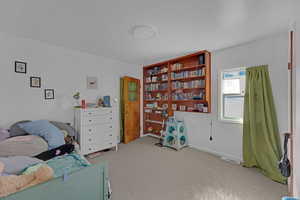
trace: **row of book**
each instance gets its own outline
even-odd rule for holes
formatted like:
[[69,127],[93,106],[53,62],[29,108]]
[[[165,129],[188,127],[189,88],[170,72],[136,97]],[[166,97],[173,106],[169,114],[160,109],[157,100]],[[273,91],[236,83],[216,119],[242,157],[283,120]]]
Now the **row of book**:
[[171,77],[172,79],[176,79],[187,78],[192,77],[205,76],[205,69],[203,68],[200,69],[192,71],[188,71],[176,72],[178,73],[173,72],[171,73]]
[[204,113],[208,112],[208,108],[207,104],[201,103],[199,104],[194,104],[194,106],[190,106],[182,105],[172,104],[172,110],[177,111],[188,111],[193,112],[191,111],[196,112],[206,112]]
[[204,100],[205,98],[205,91],[201,91],[197,93],[193,92],[179,93],[173,93],[172,96],[172,100]]
[[163,74],[160,76],[154,76],[146,77],[146,83],[156,82],[163,81],[167,81],[168,79],[168,75],[167,74]]
[[160,101],[161,100],[165,101],[168,100],[168,94],[164,94],[158,93],[155,95],[150,94],[152,93],[146,93],[145,96],[145,100],[151,101],[154,100]]
[[168,72],[168,67],[166,66],[163,66],[159,67],[155,67],[152,69],[147,70],[147,74],[150,76],[156,75],[161,73],[165,73]]
[[171,69],[172,71],[179,70],[183,68],[183,64],[181,63],[175,63],[171,65]]
[[172,88],[175,89],[183,89],[196,88],[200,88],[205,87],[205,80],[195,80],[191,81],[185,82],[180,81],[176,81],[172,82]]
[[168,86],[168,84],[166,83],[152,83],[154,84],[149,84],[145,85],[145,91],[149,91],[162,90],[167,90]]

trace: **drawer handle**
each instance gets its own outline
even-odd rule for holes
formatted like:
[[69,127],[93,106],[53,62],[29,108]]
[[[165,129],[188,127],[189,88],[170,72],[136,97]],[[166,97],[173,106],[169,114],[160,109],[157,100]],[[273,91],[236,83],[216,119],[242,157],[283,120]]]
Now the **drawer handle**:
[[92,139],[89,139],[89,141],[92,141]]
[[93,113],[88,113],[90,115]]
[[112,128],[112,126],[109,127]]
[[92,120],[89,120],[89,122],[92,122]]
[[91,150],[91,148],[88,149]]
[[89,133],[90,132],[93,130],[89,129]]
[[113,117],[109,118],[112,119],[112,118]]
[[108,135],[111,136],[112,136],[112,134]]
[[112,145],[112,143],[108,143],[111,145]]
[[109,112],[112,113],[112,111]]

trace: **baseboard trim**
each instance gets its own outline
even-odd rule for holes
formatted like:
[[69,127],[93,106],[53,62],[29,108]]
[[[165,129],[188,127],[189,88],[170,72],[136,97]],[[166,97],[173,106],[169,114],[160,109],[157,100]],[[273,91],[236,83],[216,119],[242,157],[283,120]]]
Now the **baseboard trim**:
[[220,152],[214,151],[209,149],[203,148],[199,148],[198,146],[191,144],[189,146],[198,150],[208,153],[212,154],[219,157],[223,160],[231,162],[229,161],[231,161],[235,163],[240,164],[242,163],[242,160],[241,159],[234,156],[230,155]]

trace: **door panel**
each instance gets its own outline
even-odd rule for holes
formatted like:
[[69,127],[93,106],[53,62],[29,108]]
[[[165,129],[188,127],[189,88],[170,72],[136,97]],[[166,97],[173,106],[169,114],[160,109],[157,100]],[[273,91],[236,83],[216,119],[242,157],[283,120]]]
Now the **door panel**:
[[130,77],[124,77],[123,79],[124,95],[123,93],[124,111],[124,142],[125,144],[130,142],[140,137],[140,80]]

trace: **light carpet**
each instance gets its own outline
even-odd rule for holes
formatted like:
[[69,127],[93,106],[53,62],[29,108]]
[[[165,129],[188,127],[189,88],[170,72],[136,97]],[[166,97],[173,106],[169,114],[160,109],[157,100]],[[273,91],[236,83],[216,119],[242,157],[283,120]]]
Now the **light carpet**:
[[150,137],[145,137],[128,144],[120,144],[118,152],[113,151],[105,152],[100,156],[90,160],[93,164],[106,159],[109,164],[109,173],[113,194],[113,200],[278,200],[287,193],[287,186],[279,183],[274,182],[258,172],[257,170],[245,168],[233,163],[226,162],[213,155],[190,148],[186,148],[177,152],[171,149],[158,147],[154,145],[158,140]]

